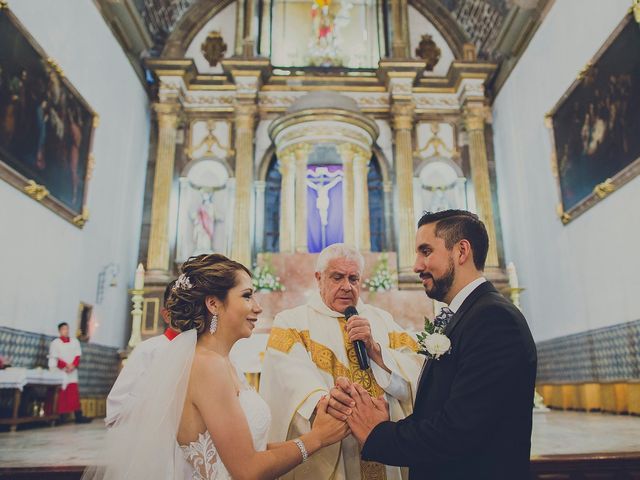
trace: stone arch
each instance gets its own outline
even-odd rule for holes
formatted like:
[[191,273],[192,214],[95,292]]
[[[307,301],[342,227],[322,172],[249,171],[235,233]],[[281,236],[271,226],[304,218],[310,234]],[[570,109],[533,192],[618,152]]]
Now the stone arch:
[[205,156],[190,160],[181,170],[180,177],[187,177],[191,169],[197,164],[204,161],[215,161],[221,164],[226,170],[229,178],[234,178],[235,174],[232,168],[227,159],[222,158],[213,156],[209,156],[205,155]]
[[162,52],[162,57],[169,58],[183,58],[188,48],[196,34],[206,25],[209,20],[228,6],[236,1],[234,0],[196,0],[193,4],[183,15],[177,23],[168,37]]
[[[409,0],[409,4],[415,8],[433,24],[446,41],[452,52],[456,60],[463,60],[463,45],[469,42],[469,38],[447,9],[437,0]],[[413,51],[409,53],[413,56]]]
[[272,144],[267,149],[260,160],[258,164],[256,179],[259,181],[265,181],[272,159],[275,154],[275,145]]

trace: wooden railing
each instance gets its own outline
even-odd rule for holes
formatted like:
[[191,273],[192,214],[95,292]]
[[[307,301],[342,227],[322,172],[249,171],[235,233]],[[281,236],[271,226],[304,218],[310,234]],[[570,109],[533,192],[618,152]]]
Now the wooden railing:
[[640,415],[640,381],[636,382],[604,383],[560,384],[543,384],[537,385],[537,391],[542,395],[545,405],[551,408],[567,410],[594,411],[601,411],[622,414],[631,414]]

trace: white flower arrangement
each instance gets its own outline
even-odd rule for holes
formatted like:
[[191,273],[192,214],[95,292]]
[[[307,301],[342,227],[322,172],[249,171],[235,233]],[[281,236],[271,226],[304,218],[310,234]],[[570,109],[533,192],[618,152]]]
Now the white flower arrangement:
[[394,276],[390,271],[388,267],[388,258],[386,254],[382,254],[377,264],[372,277],[364,281],[363,287],[372,292],[379,292],[391,290],[395,282]]
[[273,273],[271,265],[267,258],[263,266],[256,266],[253,271],[253,285],[256,290],[269,291],[284,291],[285,289],[284,285],[280,282],[280,278]]

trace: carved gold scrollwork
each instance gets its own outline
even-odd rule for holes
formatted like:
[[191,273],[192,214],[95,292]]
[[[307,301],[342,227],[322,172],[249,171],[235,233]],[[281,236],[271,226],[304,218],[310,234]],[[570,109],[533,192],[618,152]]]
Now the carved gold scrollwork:
[[0,10],[6,9],[8,8],[8,4],[6,0],[0,0]]
[[25,186],[24,185],[24,190],[29,196],[33,198],[39,202],[49,195],[49,192],[45,186],[37,184],[34,180],[29,180]]
[[100,123],[100,117],[98,114],[94,114],[93,120],[92,124],[94,129],[98,127]]
[[64,77],[64,73],[62,69],[58,63],[53,58],[49,57],[48,59],[47,57],[47,63],[60,77]]
[[215,67],[224,57],[227,50],[227,45],[224,41],[220,32],[218,31],[211,31],[201,46],[201,52],[211,67]]
[[571,215],[563,210],[562,204],[558,204],[556,208],[557,212],[557,214],[562,223],[565,225],[571,220]]
[[95,157],[93,153],[90,153],[88,157],[87,170],[86,177],[87,175],[87,180],[90,180],[92,177],[95,165]]
[[440,125],[436,122],[431,122],[431,130],[432,134],[423,147],[413,152],[414,157],[421,156],[422,152],[426,152],[430,148],[434,149],[433,150],[432,156],[444,156],[453,157],[456,152],[455,152],[448,148],[445,142],[439,137]]
[[589,72],[592,66],[592,63],[590,62],[588,63],[587,63],[579,73],[577,77],[578,80],[583,80]]
[[596,196],[600,199],[602,199],[606,197],[610,194],[614,192],[616,188],[612,181],[610,177],[603,182],[595,186],[593,191]]
[[440,59],[441,51],[436,44],[431,35],[426,34],[421,36],[421,40],[415,51],[416,56],[426,61],[426,71],[433,71]]
[[231,148],[221,144],[218,138],[215,134],[216,122],[212,120],[207,120],[207,127],[208,133],[198,145],[187,147],[185,151],[188,157],[193,159],[195,152],[201,149],[201,147],[206,146],[206,150],[199,156],[201,157],[210,153],[213,154],[215,153],[213,149],[216,146],[225,152],[229,156],[235,155],[235,151]]
[[634,18],[636,22],[640,24],[640,0],[633,0],[633,4],[631,8],[634,15]]
[[85,225],[89,218],[89,212],[87,207],[83,207],[82,212],[80,215],[75,216],[72,220],[73,224],[81,228]]

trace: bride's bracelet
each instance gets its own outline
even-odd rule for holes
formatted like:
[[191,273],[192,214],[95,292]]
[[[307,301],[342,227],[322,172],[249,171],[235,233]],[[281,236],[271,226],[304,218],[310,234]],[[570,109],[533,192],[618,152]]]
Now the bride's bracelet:
[[302,463],[306,462],[308,458],[308,453],[302,440],[298,438],[297,438],[293,440],[293,441],[299,449],[302,456]]

